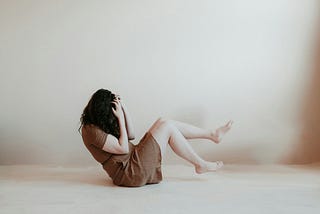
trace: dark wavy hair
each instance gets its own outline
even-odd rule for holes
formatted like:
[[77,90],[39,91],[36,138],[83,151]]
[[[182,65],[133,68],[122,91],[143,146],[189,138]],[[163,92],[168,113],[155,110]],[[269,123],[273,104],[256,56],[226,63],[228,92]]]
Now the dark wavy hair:
[[98,89],[92,96],[87,105],[84,109],[80,119],[81,124],[78,130],[80,132],[81,128],[85,125],[91,124],[95,125],[105,132],[119,138],[120,134],[120,130],[119,126],[118,121],[115,115],[113,114],[112,109],[113,104],[111,103],[115,98],[115,94],[108,90],[104,89]]

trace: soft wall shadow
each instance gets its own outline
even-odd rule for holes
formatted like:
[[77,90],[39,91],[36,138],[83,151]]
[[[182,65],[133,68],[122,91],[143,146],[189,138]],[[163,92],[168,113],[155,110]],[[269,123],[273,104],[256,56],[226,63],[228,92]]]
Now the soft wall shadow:
[[312,74],[309,81],[310,83],[305,94],[303,102],[304,102],[301,108],[300,118],[301,128],[301,134],[292,151],[281,160],[280,159],[280,163],[295,164],[302,164],[320,162],[320,31],[318,34],[318,39],[315,50],[314,61],[312,70]]
[[31,136],[26,133],[25,130],[18,125],[7,123],[6,125],[1,127],[0,134],[0,165],[24,164],[42,163],[46,158],[45,154],[46,150],[43,145],[38,145],[33,142],[37,141]]

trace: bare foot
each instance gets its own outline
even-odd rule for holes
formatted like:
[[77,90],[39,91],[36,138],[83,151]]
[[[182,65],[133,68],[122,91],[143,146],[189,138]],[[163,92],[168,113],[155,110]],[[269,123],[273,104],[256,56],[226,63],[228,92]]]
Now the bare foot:
[[225,133],[229,131],[230,130],[233,123],[233,122],[231,119],[228,123],[223,126],[220,127],[214,131],[212,131],[211,136],[212,141],[218,144],[221,140]]
[[223,163],[222,161],[218,161],[214,162],[205,161],[205,163],[201,166],[196,166],[195,169],[196,173],[200,174],[208,172],[214,172],[221,168],[222,166],[223,168]]

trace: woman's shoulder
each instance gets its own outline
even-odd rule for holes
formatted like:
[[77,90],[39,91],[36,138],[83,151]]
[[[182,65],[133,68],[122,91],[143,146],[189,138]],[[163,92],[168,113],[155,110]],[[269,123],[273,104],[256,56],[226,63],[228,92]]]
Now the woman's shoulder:
[[84,129],[96,128],[97,126],[93,124],[85,124],[81,127]]
[[92,124],[87,124],[82,126],[82,131],[84,131],[88,133],[92,133],[102,135],[100,134],[104,135],[107,135],[107,133],[105,132],[100,128],[96,125]]
[[86,132],[91,131],[97,128],[95,125],[91,124],[86,124],[82,126],[81,130]]
[[97,126],[93,124],[87,124],[82,126],[82,137],[85,144],[90,146],[93,145],[101,149],[105,143],[105,142],[107,138],[107,133],[105,132]]

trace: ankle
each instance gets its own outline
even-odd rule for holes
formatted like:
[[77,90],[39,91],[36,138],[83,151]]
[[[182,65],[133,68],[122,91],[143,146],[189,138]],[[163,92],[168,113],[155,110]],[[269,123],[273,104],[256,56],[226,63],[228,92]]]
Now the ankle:
[[195,171],[197,174],[201,174],[207,171],[207,164],[204,162],[202,162],[198,164],[195,164]]
[[219,143],[220,142],[220,138],[219,134],[216,130],[212,130],[210,133],[210,138],[209,139],[213,141],[215,143]]
[[206,161],[199,161],[198,163],[194,164],[195,168],[201,169],[206,168],[207,164]]

